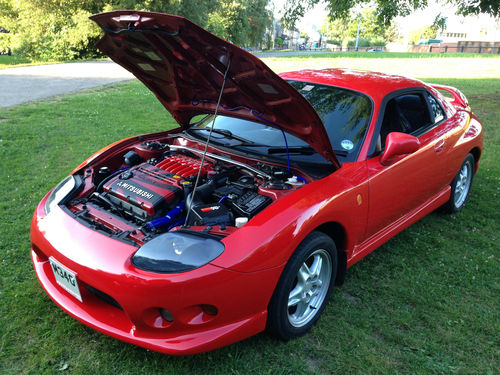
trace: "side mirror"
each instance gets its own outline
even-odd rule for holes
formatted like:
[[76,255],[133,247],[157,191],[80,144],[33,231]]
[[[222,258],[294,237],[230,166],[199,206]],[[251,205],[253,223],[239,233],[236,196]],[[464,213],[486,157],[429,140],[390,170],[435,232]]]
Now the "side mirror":
[[388,134],[386,140],[384,153],[380,156],[380,163],[386,166],[390,165],[399,160],[401,156],[413,153],[420,148],[420,144],[419,139],[411,135],[404,133],[397,132],[393,132]]

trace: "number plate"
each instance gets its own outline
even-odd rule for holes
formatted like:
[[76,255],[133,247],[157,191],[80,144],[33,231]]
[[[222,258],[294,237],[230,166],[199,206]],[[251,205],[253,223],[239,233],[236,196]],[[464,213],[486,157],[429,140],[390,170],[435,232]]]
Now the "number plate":
[[52,257],[50,257],[49,260],[57,283],[68,292],[80,301],[82,300],[77,281],[76,274],[61,264]]

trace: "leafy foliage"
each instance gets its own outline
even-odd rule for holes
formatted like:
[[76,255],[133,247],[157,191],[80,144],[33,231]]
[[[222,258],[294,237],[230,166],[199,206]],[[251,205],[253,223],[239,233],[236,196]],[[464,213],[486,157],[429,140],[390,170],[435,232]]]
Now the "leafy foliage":
[[266,9],[269,1],[267,0],[248,0],[247,11],[247,16],[249,21],[250,27],[248,35],[248,44],[255,46],[260,46],[263,42],[263,37],[268,29],[272,27],[272,15],[270,11]]
[[246,4],[229,0],[221,0],[220,5],[217,10],[209,15],[207,28],[224,39],[228,40],[236,44],[243,45],[245,44],[250,27],[249,19],[246,16]]
[[320,30],[329,40],[341,41],[334,44],[340,44],[354,46],[354,40],[357,34],[358,22],[360,26],[360,35],[359,46],[384,46],[388,42],[394,41],[397,37],[397,30],[394,24],[387,26],[383,25],[378,22],[377,15],[375,8],[367,8],[357,16],[352,16],[345,20],[327,20],[322,26]]
[[[404,0],[324,0],[329,11],[329,15],[331,20],[341,19],[345,20],[350,18],[352,9],[361,6],[366,6],[370,4],[375,4],[377,20],[379,24],[388,26],[396,16],[405,16],[418,9],[425,8],[428,4],[428,0],[414,0],[410,1]],[[500,17],[500,1],[496,0],[480,0],[476,1],[464,0],[440,0],[458,6],[458,13],[464,15],[486,13],[496,17]],[[303,17],[306,11],[321,1],[319,0],[288,0],[285,9],[283,20],[287,27],[292,28],[299,19]]]
[[429,25],[431,26],[425,26],[411,32],[409,36],[409,43],[412,44],[416,44],[422,39],[432,39],[436,38],[437,31],[437,27],[433,25]]
[[0,16],[0,24],[10,31],[4,43],[9,47],[18,51],[23,55],[31,58],[35,57],[41,59],[70,59],[95,55],[95,52],[87,47],[99,36],[99,28],[87,18],[91,15],[92,1],[67,0],[63,2],[55,0],[38,0],[26,1],[0,0],[0,8],[5,9]]
[[250,45],[257,46],[263,42],[265,34],[271,22],[270,12],[266,8],[269,0],[246,0],[237,2],[228,0],[79,0],[0,0],[0,26],[11,31],[0,35],[0,48],[10,48],[19,54],[35,60],[65,60],[98,56],[99,52],[94,48],[94,44],[98,39],[102,32],[98,26],[88,19],[90,15],[101,12],[122,9],[130,9],[163,12],[184,16],[203,27],[207,27],[217,35],[242,46]]

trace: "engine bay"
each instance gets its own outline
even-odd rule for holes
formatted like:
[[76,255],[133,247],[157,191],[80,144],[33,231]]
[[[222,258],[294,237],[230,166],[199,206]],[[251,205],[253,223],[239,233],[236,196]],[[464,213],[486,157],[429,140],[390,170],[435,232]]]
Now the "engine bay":
[[204,152],[190,144],[175,142],[162,142],[154,140],[134,144],[105,161],[84,169],[82,179],[84,186],[74,198],[65,203],[65,207],[76,219],[95,230],[123,241],[141,245],[159,234],[169,231],[184,228],[225,236],[242,226],[276,200],[307,183],[303,177],[292,176],[286,166],[239,158],[221,152]]

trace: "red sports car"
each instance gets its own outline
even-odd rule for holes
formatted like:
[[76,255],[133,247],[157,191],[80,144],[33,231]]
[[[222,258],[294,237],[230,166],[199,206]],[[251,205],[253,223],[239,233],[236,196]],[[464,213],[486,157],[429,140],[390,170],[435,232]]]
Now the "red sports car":
[[[191,354],[210,350],[239,341],[266,329],[284,340],[306,334],[324,310],[333,285],[341,284],[348,268],[406,227],[442,205],[451,213],[463,209],[482,153],[483,129],[460,90],[398,76],[341,69],[295,71],[277,75],[255,56],[215,36],[184,18],[159,13],[119,11],[92,16],[105,32],[97,47],[149,87],[181,126],[177,129],[129,138],[110,145],[85,161],[41,200],[33,216],[31,232],[33,265],[44,290],[62,309],[86,325],[119,339],[168,354]],[[437,90],[446,91],[451,98],[446,100]]]

